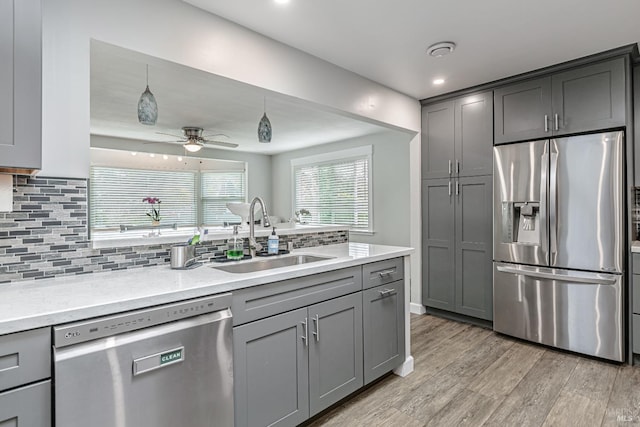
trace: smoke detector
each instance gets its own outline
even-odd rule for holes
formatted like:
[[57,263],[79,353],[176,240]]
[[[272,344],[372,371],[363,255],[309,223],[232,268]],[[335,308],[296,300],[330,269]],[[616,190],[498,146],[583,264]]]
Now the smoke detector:
[[442,57],[449,54],[453,52],[456,46],[455,42],[438,42],[428,47],[426,52],[429,56],[436,57]]

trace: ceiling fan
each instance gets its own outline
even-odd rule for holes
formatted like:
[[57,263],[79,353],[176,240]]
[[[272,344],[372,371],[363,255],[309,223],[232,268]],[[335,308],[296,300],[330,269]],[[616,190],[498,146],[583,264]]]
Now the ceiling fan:
[[[230,148],[237,148],[239,144],[220,141],[210,140],[203,136],[203,128],[190,126],[186,126],[182,128],[184,134],[181,138],[181,136],[158,132],[160,134],[172,136],[180,139],[175,142],[181,142],[186,150],[190,152],[196,152],[205,146],[218,146]],[[227,136],[222,134],[211,135],[214,136]]]

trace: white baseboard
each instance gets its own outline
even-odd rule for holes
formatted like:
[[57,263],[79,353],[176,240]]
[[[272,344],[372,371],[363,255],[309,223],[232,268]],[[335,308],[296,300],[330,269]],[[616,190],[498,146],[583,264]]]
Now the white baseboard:
[[410,303],[410,313],[415,314],[419,314],[421,315],[426,313],[426,308],[421,304],[414,303]]
[[414,369],[414,359],[412,356],[408,356],[405,360],[402,365],[401,365],[393,371],[394,373],[395,374],[401,377],[404,377],[410,374]]

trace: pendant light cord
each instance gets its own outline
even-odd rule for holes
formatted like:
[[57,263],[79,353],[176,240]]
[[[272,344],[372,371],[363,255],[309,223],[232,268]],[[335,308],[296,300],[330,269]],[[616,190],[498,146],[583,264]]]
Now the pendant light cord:
[[148,64],[146,64],[146,85],[148,88]]

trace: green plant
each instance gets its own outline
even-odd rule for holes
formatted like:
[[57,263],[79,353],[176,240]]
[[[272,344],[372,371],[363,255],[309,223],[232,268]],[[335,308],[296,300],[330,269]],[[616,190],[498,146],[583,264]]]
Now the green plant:
[[146,213],[146,215],[150,217],[153,221],[160,221],[161,217],[160,216],[160,208],[159,204],[161,203],[161,199],[154,197],[146,197],[142,200],[143,204],[145,202],[151,205],[151,211]]

